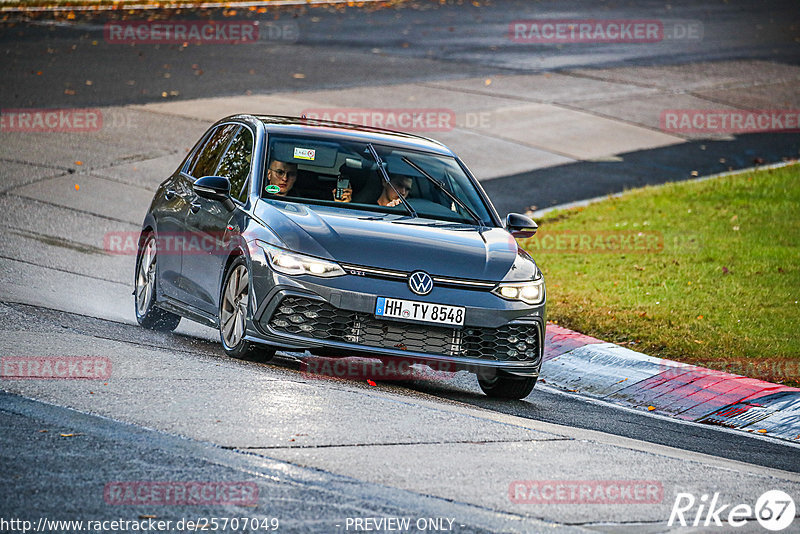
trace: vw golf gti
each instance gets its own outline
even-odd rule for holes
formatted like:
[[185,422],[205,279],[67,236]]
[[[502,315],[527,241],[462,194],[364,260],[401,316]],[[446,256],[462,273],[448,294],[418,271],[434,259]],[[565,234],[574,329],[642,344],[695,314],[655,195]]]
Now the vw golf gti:
[[484,393],[501,398],[525,398],[536,384],[542,362],[545,322],[545,281],[535,262],[515,241],[535,234],[536,224],[521,213],[501,219],[475,177],[454,153],[439,142],[409,134],[334,122],[275,116],[236,115],[220,120],[207,131],[173,174],[160,185],[145,217],[139,241],[134,288],[136,318],[143,327],[172,331],[183,317],[217,328],[225,352],[233,357],[269,360],[277,350],[304,351],[327,356],[365,356],[386,360],[393,359],[474,372]]

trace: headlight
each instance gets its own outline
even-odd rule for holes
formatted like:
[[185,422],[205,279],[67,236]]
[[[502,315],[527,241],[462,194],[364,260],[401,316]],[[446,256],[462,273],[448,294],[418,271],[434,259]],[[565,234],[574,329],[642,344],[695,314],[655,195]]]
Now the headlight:
[[281,249],[260,241],[255,241],[265,252],[270,265],[274,270],[287,275],[301,275],[305,274],[322,277],[333,277],[345,275],[345,272],[337,263]]
[[527,304],[532,305],[540,304],[544,300],[545,290],[544,280],[541,276],[536,280],[528,282],[514,283],[507,283],[498,285],[492,292],[502,298],[509,300],[521,301]]

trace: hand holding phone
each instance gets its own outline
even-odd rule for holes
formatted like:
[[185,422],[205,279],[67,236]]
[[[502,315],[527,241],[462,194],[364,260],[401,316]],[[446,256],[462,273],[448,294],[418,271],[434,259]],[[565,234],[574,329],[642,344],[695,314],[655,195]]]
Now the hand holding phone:
[[347,178],[342,178],[340,177],[337,181],[337,185],[334,194],[334,200],[339,201],[349,202],[351,199],[352,191],[350,187],[350,180]]

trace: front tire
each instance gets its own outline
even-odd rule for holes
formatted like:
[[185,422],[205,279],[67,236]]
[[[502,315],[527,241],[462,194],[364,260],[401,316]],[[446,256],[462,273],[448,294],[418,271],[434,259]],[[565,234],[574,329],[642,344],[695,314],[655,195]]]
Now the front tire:
[[255,361],[269,361],[274,357],[276,350],[265,346],[245,340],[247,317],[249,310],[250,278],[246,262],[240,255],[231,264],[227,272],[220,296],[219,327],[221,343],[226,354],[234,358]]
[[135,275],[135,312],[137,321],[142,327],[162,332],[172,332],[178,325],[182,317],[155,306],[156,278],[156,259],[157,253],[156,240],[153,234],[148,233],[138,250]]
[[495,370],[484,373],[478,373],[478,382],[481,389],[487,396],[495,398],[520,400],[526,398],[532,391],[539,377],[519,377],[508,374],[500,370]]

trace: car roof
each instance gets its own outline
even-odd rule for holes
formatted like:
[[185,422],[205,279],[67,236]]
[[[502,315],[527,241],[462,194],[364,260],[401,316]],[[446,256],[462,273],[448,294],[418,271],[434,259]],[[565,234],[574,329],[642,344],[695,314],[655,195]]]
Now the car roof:
[[451,150],[440,142],[428,138],[407,133],[346,123],[309,118],[303,118],[273,115],[236,115],[223,120],[244,119],[260,121],[264,126],[268,134],[310,135],[332,139],[366,142],[434,153],[449,156],[456,156]]

